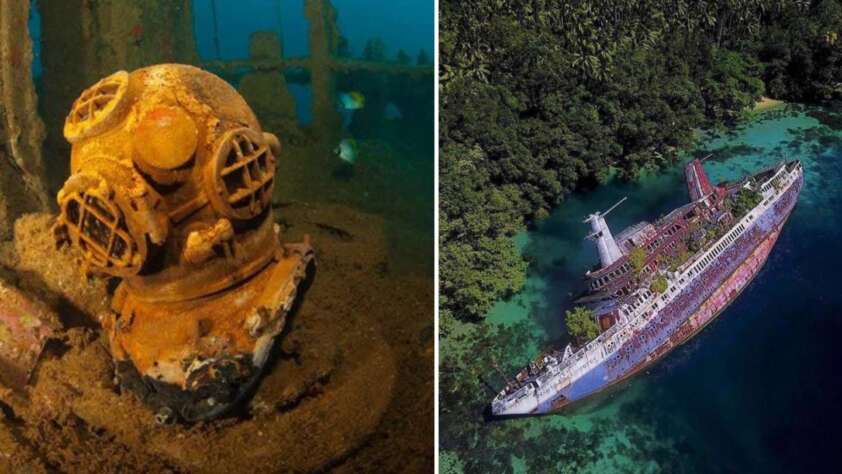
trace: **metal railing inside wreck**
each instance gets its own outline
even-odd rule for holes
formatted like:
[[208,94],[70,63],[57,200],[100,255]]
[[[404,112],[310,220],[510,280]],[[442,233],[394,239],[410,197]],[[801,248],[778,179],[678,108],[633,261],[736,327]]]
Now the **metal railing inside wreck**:
[[[309,56],[265,58],[267,57],[230,60],[217,59],[203,62],[201,67],[224,76],[240,75],[255,72],[276,72],[281,74],[290,73],[308,77],[309,81],[301,82],[310,86],[312,91],[312,124],[317,137],[329,138],[335,130],[335,124],[340,122],[339,113],[335,104],[335,93],[334,86],[339,75],[355,72],[366,72],[390,76],[428,77],[432,81],[434,77],[434,64],[414,64],[392,60],[372,60],[339,56],[336,38],[339,31],[331,2],[327,0],[305,0],[304,9],[309,41]],[[215,28],[215,41],[218,54],[218,32]]]

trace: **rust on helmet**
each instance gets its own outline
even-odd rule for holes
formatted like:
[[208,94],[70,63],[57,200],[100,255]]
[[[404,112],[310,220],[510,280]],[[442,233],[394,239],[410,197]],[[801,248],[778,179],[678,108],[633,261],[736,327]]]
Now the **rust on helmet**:
[[78,247],[83,272],[122,278],[112,300],[113,313],[102,317],[120,381],[156,409],[160,420],[178,417],[190,420],[205,419],[223,412],[241,398],[266,362],[273,340],[281,331],[314,255],[309,241],[282,245],[279,227],[274,222],[271,202],[280,142],[272,133],[264,132],[248,105],[232,87],[217,76],[191,66],[166,64],[110,75],[83,92],[68,114],[63,133],[71,145],[71,175],[57,196],[60,212],[55,229],[57,241]]

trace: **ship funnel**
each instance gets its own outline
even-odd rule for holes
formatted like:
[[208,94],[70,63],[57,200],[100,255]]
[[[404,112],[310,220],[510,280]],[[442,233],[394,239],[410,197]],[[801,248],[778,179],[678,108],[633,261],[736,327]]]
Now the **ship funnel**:
[[592,232],[586,238],[596,241],[602,267],[607,267],[616,261],[621,258],[622,254],[614,239],[604,218],[610,212],[626,200],[626,196],[606,211],[602,213],[599,212],[590,214],[583,222],[590,223]]

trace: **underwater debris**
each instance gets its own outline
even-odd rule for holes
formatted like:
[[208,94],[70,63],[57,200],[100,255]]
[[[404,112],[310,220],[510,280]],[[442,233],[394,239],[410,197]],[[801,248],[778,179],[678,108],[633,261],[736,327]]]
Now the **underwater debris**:
[[353,164],[356,160],[357,155],[358,151],[358,147],[357,142],[353,139],[343,139],[339,144],[334,150],[334,152],[339,158],[348,163]]
[[273,223],[271,204],[276,158],[281,142],[272,134],[263,132],[251,109],[232,87],[216,76],[192,66],[168,64],[110,75],[83,92],[73,105],[65,124],[65,136],[72,144],[71,175],[57,196],[61,213],[53,230],[59,243],[69,243],[80,250],[82,271],[123,278],[112,299],[113,312],[102,317],[120,383],[156,410],[156,420],[163,424],[177,418],[192,422],[220,416],[244,398],[260,375],[276,336],[280,333],[314,257],[308,238],[297,244],[280,244],[280,228]]
[[41,303],[15,288],[0,281],[0,381],[4,386],[21,391],[27,383],[32,371],[36,365],[47,341],[52,337],[60,326],[54,312]]

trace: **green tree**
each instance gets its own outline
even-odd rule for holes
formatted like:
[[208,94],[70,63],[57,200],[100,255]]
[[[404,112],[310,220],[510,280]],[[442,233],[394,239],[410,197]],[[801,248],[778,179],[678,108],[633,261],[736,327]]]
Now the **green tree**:
[[752,209],[758,205],[759,205],[762,200],[762,194],[756,191],[745,188],[743,188],[735,194],[732,199],[732,207],[731,205],[732,212],[737,219],[743,216]]
[[600,328],[594,318],[593,312],[589,309],[577,305],[573,310],[569,310],[565,312],[565,322],[568,332],[574,339],[579,346],[592,340],[598,336],[600,332]]
[[709,71],[702,87],[703,93],[706,97],[707,115],[717,120],[731,123],[736,121],[742,116],[743,112],[751,107],[765,92],[764,84],[760,77],[761,66],[757,61],[746,55],[733,51],[718,49],[711,52]]
[[646,258],[647,256],[645,251],[642,247],[635,246],[629,251],[628,256],[628,260],[633,269],[636,273],[640,273],[643,270],[646,263]]
[[668,284],[667,279],[662,275],[657,275],[653,280],[650,286],[650,291],[657,294],[660,294],[666,291]]

